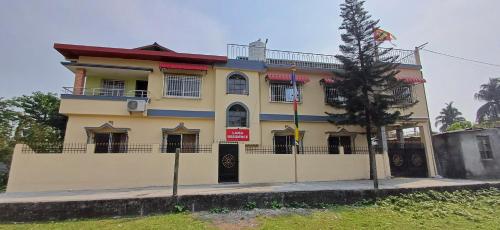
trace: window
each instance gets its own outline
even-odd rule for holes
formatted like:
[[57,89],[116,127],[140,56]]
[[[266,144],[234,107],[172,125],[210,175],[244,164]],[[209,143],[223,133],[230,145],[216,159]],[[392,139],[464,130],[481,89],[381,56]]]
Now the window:
[[229,107],[227,111],[227,127],[248,127],[248,114],[247,110],[243,105],[239,104],[234,104]]
[[195,76],[173,75],[165,75],[165,96],[181,97],[192,98],[200,98],[201,76]]
[[127,151],[128,136],[127,133],[95,133],[94,136],[95,149],[95,153],[126,153]]
[[328,150],[329,154],[339,154],[339,146],[342,146],[344,150],[344,154],[352,154],[351,141],[351,136],[329,136],[328,139]]
[[325,103],[327,103],[340,102],[345,103],[347,99],[339,94],[338,90],[331,86],[325,86]]
[[477,136],[476,138],[478,146],[481,159],[485,160],[489,159],[493,159],[492,151],[490,141],[488,136]]
[[197,134],[164,134],[162,149],[162,152],[171,153],[175,153],[176,149],[179,148],[181,152],[188,153],[196,152],[197,150],[198,136]]
[[102,87],[99,92],[94,92],[94,95],[107,96],[124,96],[125,86],[125,82],[122,80],[109,80],[106,79],[102,80]]
[[277,154],[292,154],[292,148],[295,143],[295,140],[294,135],[279,136],[275,135],[274,138],[274,153]]
[[239,94],[248,95],[248,87],[247,78],[241,74],[233,74],[228,77],[227,82],[227,94]]
[[395,98],[397,103],[400,104],[410,104],[414,102],[415,100],[413,93],[413,86],[411,85],[407,86],[405,86],[399,87],[393,90],[393,95],[397,98]]
[[[294,93],[293,86],[293,85],[281,83],[270,83],[270,101],[273,102],[293,102]],[[302,100],[302,87],[301,85],[297,85],[297,94],[298,92],[297,98],[299,102]]]

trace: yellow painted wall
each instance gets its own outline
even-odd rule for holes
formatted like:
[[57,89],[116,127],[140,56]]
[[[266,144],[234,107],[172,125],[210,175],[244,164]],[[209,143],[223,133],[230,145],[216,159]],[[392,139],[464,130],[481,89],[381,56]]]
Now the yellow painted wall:
[[199,144],[213,144],[213,136],[214,124],[213,120],[203,119],[175,118],[163,118],[116,116],[70,116],[68,121],[67,130],[65,136],[65,142],[70,143],[83,143],[87,142],[87,135],[84,127],[98,127],[110,121],[113,123],[113,127],[118,128],[129,128],[128,134],[129,138],[129,143],[136,143],[159,144],[162,142],[162,128],[174,128],[179,125],[180,122],[184,122],[184,127],[191,129],[200,129],[199,138]]
[[[53,154],[39,154],[21,153],[19,144],[14,154],[11,171],[7,188],[7,192],[26,192],[49,191],[103,189],[132,188],[155,186],[170,186],[173,180],[174,154],[160,153],[141,153],[99,154],[87,153],[77,154],[73,153]],[[217,169],[217,155],[210,153],[181,153],[179,161],[179,184],[218,184]]]
[[[356,126],[338,126],[330,123],[320,122],[303,122],[299,124],[299,128],[301,131],[305,131],[303,139],[303,146],[327,146],[327,140],[329,136],[329,132],[339,132],[343,128],[350,132],[354,132],[358,133],[355,138],[354,143],[356,147],[367,147],[366,139],[366,135],[360,133],[365,131],[360,127]],[[295,127],[293,122],[264,121],[261,122],[262,138],[262,145],[268,146],[273,145],[273,130],[284,130],[288,126],[293,128]]]
[[[126,153],[96,154],[92,152],[92,144],[88,145],[86,153],[71,153],[49,154],[23,153],[21,143],[15,149],[7,188],[7,192],[27,192],[73,190],[104,189],[131,188],[155,186],[167,186],[172,185],[174,154],[161,153],[157,152],[158,148],[153,148],[154,152],[148,153]],[[368,155],[297,155],[297,177],[299,182],[314,181],[369,179]],[[244,145],[239,145],[239,183],[248,183],[291,182],[295,181],[294,155],[258,154],[246,154]],[[213,153],[181,153],[179,165],[179,184],[183,185],[198,184],[218,184],[218,160],[217,147],[216,143],[213,147]],[[385,179],[388,175],[382,161],[382,155],[378,155],[377,160],[379,177]]]
[[249,87],[249,95],[228,94],[226,89],[227,81],[227,77],[232,73],[236,71],[234,70],[221,68],[217,68],[215,72],[215,89],[214,91],[216,100],[215,101],[215,129],[214,136],[215,140],[226,140],[225,131],[227,127],[226,122],[226,111],[229,105],[236,102],[243,104],[249,109],[249,124],[250,140],[244,143],[253,144],[260,144],[260,122],[259,117],[260,113],[259,90],[259,73],[252,71],[237,71],[247,76]]
[[[159,68],[159,62],[154,61],[127,59],[88,57],[80,57],[78,63],[96,64],[139,67],[148,68],[152,68],[153,72],[148,75],[148,90],[150,94],[151,103],[148,108],[155,109],[186,110],[213,111],[215,98],[214,92],[215,86],[215,72],[212,67],[207,71],[177,71],[176,74],[201,75],[202,77],[202,90],[200,99],[192,99],[178,98],[164,97],[164,73]],[[134,90],[135,88],[135,81],[134,83]]]

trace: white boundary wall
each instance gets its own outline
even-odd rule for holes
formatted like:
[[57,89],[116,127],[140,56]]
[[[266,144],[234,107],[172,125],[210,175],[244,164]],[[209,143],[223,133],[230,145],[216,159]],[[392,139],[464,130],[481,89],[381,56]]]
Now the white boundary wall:
[[[93,153],[93,145],[87,146],[87,153],[54,153],[56,154],[25,153],[21,151],[23,145],[16,145],[8,184],[6,192],[22,192],[101,189],[132,188],[155,186],[170,186],[173,180],[174,154],[157,152],[149,153],[125,153],[97,154]],[[316,154],[307,154],[305,155],[297,155],[297,174],[298,182],[315,181],[350,180],[369,179],[369,163],[367,154],[340,155]],[[239,183],[248,183],[295,182],[295,155],[267,154],[246,154],[244,145],[239,144]],[[213,144],[212,153],[180,153],[179,184],[183,185],[206,184],[218,184],[218,144]],[[386,178],[390,176],[387,155],[377,155],[377,163],[379,178]]]

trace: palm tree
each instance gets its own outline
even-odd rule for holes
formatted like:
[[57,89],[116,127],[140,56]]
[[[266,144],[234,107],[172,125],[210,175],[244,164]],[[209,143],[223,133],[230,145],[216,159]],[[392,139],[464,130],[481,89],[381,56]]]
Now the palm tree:
[[486,120],[493,121],[497,121],[499,117],[500,109],[500,78],[490,78],[488,83],[480,85],[480,91],[474,95],[475,99],[487,102],[481,106],[477,111],[476,119],[478,123],[480,123]]
[[451,103],[445,103],[445,108],[441,109],[440,115],[435,118],[436,120],[435,124],[436,128],[440,123],[441,125],[442,126],[438,129],[442,132],[445,132],[449,126],[455,122],[466,121],[464,120],[466,119],[461,116],[462,114],[457,108],[453,107],[453,102],[449,102]]

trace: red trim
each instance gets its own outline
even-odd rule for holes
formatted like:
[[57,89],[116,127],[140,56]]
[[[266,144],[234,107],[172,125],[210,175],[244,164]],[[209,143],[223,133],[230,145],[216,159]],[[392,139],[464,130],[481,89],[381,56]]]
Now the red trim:
[[162,62],[159,65],[160,69],[173,69],[190,70],[194,70],[207,71],[209,67],[208,65],[192,64],[180,63]]
[[80,56],[103,57],[146,60],[161,61],[177,61],[182,62],[206,64],[223,63],[227,63],[227,57],[225,56],[206,55],[196,54],[181,53],[161,51],[140,50],[134,49],[114,48],[78,45],[66,44],[61,44],[55,43],[54,48],[65,57],[70,59],[74,59]]
[[397,76],[396,78],[399,80],[409,84],[417,84],[424,83],[427,81],[421,77],[405,77]]
[[[291,80],[291,75],[289,74],[267,74],[266,79],[267,80],[271,81],[290,82]],[[296,78],[297,82],[302,84],[306,83],[310,81],[310,79],[306,76],[297,75]]]
[[324,78],[319,81],[325,84],[332,84],[337,80],[330,78]]

